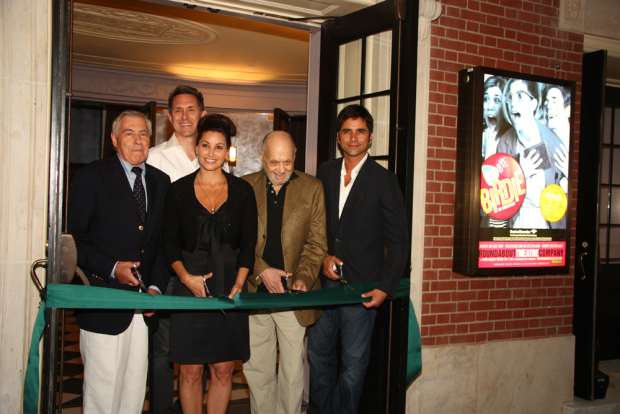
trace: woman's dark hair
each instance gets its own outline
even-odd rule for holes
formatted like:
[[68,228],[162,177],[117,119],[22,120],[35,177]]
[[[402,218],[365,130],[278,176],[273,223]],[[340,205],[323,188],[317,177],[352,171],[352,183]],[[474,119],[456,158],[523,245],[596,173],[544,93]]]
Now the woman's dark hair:
[[231,137],[235,136],[237,131],[235,125],[231,119],[224,115],[213,113],[215,114],[208,114],[199,121],[197,129],[198,132],[196,140],[196,146],[197,146],[203,134],[207,132],[218,132],[225,136],[227,149],[231,147]]
[[485,81],[484,86],[484,91],[486,91],[491,88],[494,87],[498,87],[500,90],[502,94],[503,94],[506,83],[506,81],[503,77],[497,76],[491,76]]
[[366,108],[362,106],[357,104],[346,106],[346,107],[342,109],[338,115],[337,120],[336,130],[340,131],[343,123],[348,119],[356,119],[361,117],[365,122],[370,134],[373,132],[373,117]]

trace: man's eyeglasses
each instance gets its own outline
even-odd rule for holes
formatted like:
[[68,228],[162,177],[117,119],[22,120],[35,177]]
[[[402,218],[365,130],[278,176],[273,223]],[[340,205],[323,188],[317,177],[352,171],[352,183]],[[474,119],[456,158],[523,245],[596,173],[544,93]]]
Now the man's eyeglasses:
[[506,93],[505,95],[505,99],[508,104],[513,104],[511,103],[516,102],[520,103],[522,100],[524,96],[530,97],[528,98],[531,100],[535,99],[534,98],[531,94],[526,91],[521,90],[519,91],[518,91],[514,94],[510,92]]

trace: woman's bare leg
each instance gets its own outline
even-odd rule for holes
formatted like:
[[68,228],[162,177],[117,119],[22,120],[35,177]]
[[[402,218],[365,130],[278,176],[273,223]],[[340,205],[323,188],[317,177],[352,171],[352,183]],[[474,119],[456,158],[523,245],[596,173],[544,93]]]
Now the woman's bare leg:
[[232,385],[232,375],[235,362],[233,361],[226,362],[216,363],[209,365],[211,377],[210,383],[207,396],[207,414],[225,414],[231,397]]
[[204,364],[180,364],[179,379],[179,397],[181,402],[181,406],[184,414],[202,414],[203,397],[202,376],[204,369]]

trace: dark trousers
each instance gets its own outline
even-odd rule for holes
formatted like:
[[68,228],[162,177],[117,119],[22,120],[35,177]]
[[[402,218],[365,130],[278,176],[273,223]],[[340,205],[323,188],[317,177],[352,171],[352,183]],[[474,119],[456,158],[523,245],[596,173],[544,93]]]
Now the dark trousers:
[[[370,357],[370,344],[376,316],[376,309],[368,309],[361,305],[350,305],[324,309],[322,317],[308,329],[308,354],[310,362],[310,404],[307,414],[357,414],[359,401]],[[337,349],[337,339],[339,330],[341,338],[341,349],[342,365],[339,375],[337,371],[338,360]],[[339,286],[338,282],[329,280],[323,288],[327,288]]]
[[[169,349],[170,339],[169,335],[170,321],[170,311],[158,310],[159,318],[159,326],[153,337],[153,389],[149,391],[153,393],[153,414],[173,414],[174,384],[174,366],[169,360]],[[171,295],[175,277],[171,277],[166,290],[165,295]]]

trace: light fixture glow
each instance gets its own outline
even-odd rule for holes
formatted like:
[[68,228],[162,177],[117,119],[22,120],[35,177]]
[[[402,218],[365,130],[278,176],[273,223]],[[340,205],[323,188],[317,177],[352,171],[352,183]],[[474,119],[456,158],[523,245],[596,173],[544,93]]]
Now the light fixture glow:
[[237,158],[237,148],[233,145],[231,145],[229,149],[229,162],[236,162]]

